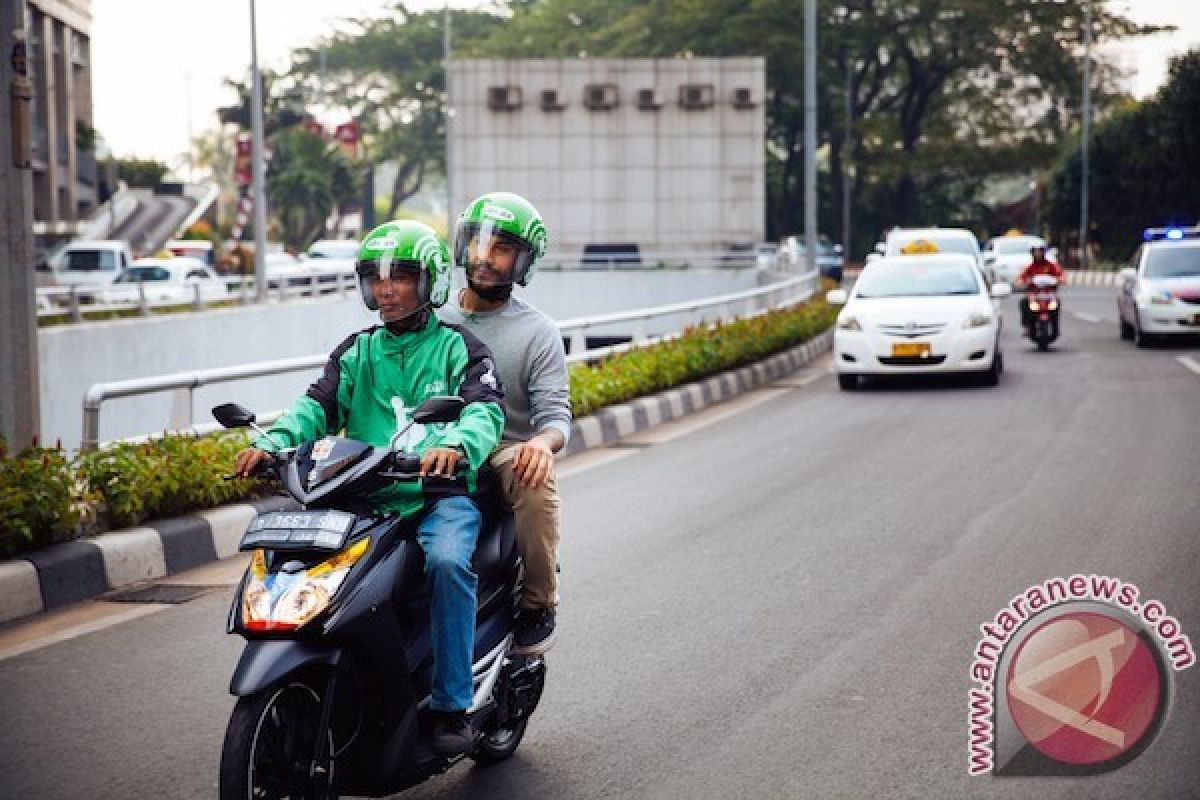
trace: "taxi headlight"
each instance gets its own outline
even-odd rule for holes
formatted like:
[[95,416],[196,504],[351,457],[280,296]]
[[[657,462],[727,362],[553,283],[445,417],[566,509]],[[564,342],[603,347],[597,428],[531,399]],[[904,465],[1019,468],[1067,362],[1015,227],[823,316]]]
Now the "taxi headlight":
[[993,320],[991,315],[980,313],[971,313],[965,320],[963,324],[963,329],[970,329],[989,326]]
[[326,560],[302,572],[289,574],[282,572],[267,574],[263,550],[256,550],[253,556],[246,585],[243,591],[241,607],[243,625],[250,631],[286,631],[295,630],[313,618],[327,607],[353,565],[363,557],[369,547],[369,539],[363,538]]
[[857,319],[853,316],[842,316],[838,318],[837,327],[839,330],[852,331],[861,331],[862,329]]

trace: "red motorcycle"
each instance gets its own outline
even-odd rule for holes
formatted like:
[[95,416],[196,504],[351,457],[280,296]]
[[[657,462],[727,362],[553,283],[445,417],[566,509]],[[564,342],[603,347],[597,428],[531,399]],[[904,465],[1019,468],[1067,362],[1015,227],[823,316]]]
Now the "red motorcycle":
[[1047,351],[1051,342],[1058,338],[1060,329],[1059,324],[1060,304],[1057,292],[1058,280],[1050,275],[1036,275],[1031,278],[1025,302],[1026,306],[1023,321],[1028,336],[1036,345],[1039,351]]

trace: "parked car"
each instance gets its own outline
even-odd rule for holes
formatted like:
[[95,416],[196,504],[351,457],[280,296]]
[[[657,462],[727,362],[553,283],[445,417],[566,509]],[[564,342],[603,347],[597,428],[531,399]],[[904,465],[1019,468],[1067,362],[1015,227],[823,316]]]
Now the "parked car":
[[[833,244],[826,235],[821,235],[817,237],[816,266],[821,277],[830,279],[840,283],[843,275],[844,259],[844,248],[839,244]],[[788,235],[781,244],[781,254],[786,264],[793,268],[799,268],[805,266],[805,237],[801,235]]]
[[1151,343],[1151,337],[1200,333],[1200,225],[1190,228],[1170,228],[1148,229],[1144,234],[1144,243],[1134,254],[1128,267],[1121,270],[1117,302],[1120,334],[1122,339],[1132,340],[1141,348]]
[[1000,343],[1001,320],[992,300],[1012,293],[1009,284],[997,284],[989,291],[974,258],[964,253],[934,253],[884,257],[867,265],[851,291],[837,289],[826,294],[829,303],[844,306],[837,319],[833,345],[833,361],[841,389],[855,389],[863,376],[939,373],[975,373],[986,384],[995,386],[1004,367]]
[[329,239],[316,241],[309,247],[304,260],[305,266],[311,270],[318,270],[324,273],[318,280],[322,283],[331,283],[337,281],[337,272],[353,272],[359,248],[359,242],[355,240],[337,240]]
[[102,302],[115,304],[138,303],[143,293],[149,303],[191,303],[196,297],[195,287],[199,287],[201,301],[208,303],[226,299],[231,295],[223,279],[201,261],[186,257],[172,258],[146,258],[138,260],[122,271],[113,284],[105,289],[99,298]]
[[171,240],[165,243],[164,248],[175,256],[182,256],[194,258],[209,266],[214,266],[215,258],[213,243],[207,240]]
[[771,242],[765,242],[758,245],[756,251],[756,262],[758,267],[762,269],[772,269],[777,265],[779,252],[779,244]]
[[113,283],[124,269],[134,262],[127,242],[117,240],[79,240],[69,244],[58,257],[58,265],[53,274],[53,285],[68,287],[79,287],[77,295],[82,302],[90,302],[97,294],[91,289],[98,289]]

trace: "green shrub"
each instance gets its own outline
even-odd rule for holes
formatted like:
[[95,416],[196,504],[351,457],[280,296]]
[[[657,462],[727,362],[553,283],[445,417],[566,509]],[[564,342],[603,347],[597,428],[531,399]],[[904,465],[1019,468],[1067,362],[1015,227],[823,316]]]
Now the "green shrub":
[[236,453],[248,444],[246,434],[237,432],[198,437],[187,434],[172,434],[140,444],[119,444],[97,451],[80,454],[77,464],[80,479],[98,499],[101,518],[112,528],[129,527],[146,519],[176,515],[262,494],[263,488],[258,482],[250,480],[228,480],[224,477],[231,472]]
[[570,394],[573,412],[578,418],[593,413],[601,408],[702,378],[758,360],[770,354],[801,343],[829,328],[838,311],[822,301],[812,301],[801,306],[747,319],[720,324],[713,328],[702,326],[688,329],[678,338],[612,356],[595,364],[576,364],[570,369]]
[[10,456],[4,440],[0,438],[0,556],[9,556],[22,551],[39,548],[74,536],[83,513],[82,499],[77,493],[70,462],[61,448],[28,447]]

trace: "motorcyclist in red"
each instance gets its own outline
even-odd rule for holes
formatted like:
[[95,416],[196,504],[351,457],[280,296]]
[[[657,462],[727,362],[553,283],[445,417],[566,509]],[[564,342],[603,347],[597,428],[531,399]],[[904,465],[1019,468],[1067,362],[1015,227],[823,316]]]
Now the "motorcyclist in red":
[[[1016,286],[1021,287],[1028,287],[1033,277],[1037,275],[1048,275],[1056,278],[1060,286],[1065,283],[1065,273],[1059,265],[1046,257],[1046,248],[1040,245],[1036,245],[1031,248],[1032,261],[1019,275],[1016,280]],[[1020,302],[1022,323],[1023,327],[1028,327],[1030,320],[1028,302],[1025,298]]]

